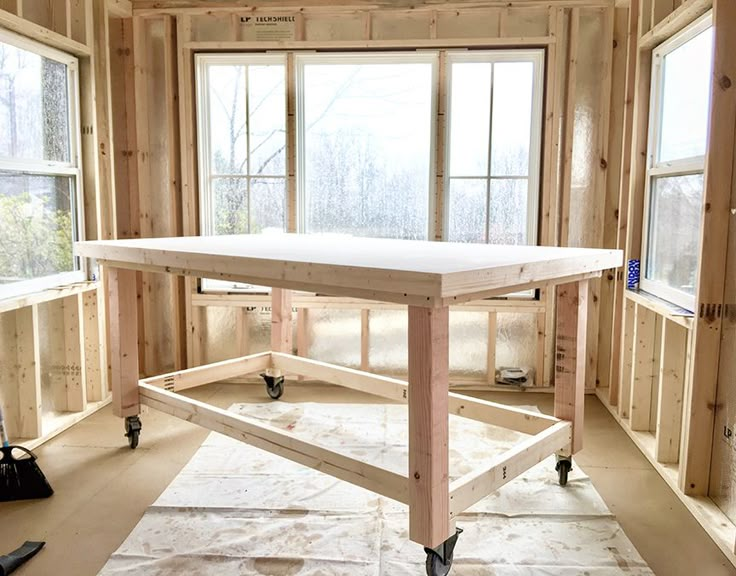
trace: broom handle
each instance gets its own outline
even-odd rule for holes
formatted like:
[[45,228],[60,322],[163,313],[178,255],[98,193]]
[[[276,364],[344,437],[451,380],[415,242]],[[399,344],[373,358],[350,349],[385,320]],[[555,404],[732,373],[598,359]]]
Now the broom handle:
[[8,447],[9,445],[8,437],[6,429],[4,423],[2,408],[0,406],[0,438],[3,447]]

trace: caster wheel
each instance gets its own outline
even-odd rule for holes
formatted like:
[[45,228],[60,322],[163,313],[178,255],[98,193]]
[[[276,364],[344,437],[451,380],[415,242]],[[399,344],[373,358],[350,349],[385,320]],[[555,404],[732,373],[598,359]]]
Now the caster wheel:
[[273,377],[275,376],[270,376],[264,373],[265,374],[261,374],[266,384],[266,389],[269,397],[275,400],[280,398],[283,394],[284,388],[284,376]]
[[427,555],[425,566],[427,576],[448,576],[452,565],[454,555],[454,551],[459,535],[463,532],[458,527],[455,534],[446,540],[444,543],[433,549],[424,547]]
[[562,458],[557,460],[556,468],[555,468],[558,473],[558,478],[560,486],[564,486],[567,484],[568,476],[569,471],[572,469],[572,463],[571,459],[567,458]]
[[129,448],[134,449],[138,446],[140,433],[142,426],[139,416],[126,417],[125,424],[125,435],[128,439]]
[[427,576],[447,576],[450,571],[453,557],[449,557],[445,564],[439,556],[433,553],[428,553],[427,555],[425,567]]

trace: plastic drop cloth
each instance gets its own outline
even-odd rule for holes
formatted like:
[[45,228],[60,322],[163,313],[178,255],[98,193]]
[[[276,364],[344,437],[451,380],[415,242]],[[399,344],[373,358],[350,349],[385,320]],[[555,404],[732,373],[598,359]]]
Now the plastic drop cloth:
[[[423,547],[408,540],[408,508],[402,504],[213,432],[177,477],[152,506],[102,570],[101,575],[160,576],[178,574],[230,576],[256,575],[277,576],[415,576],[425,574]],[[653,575],[588,480],[575,466],[565,488],[558,485],[552,456],[466,511],[456,522],[464,530],[456,547],[451,576]],[[407,411],[405,405],[297,404],[277,402],[266,404],[236,404],[230,410],[291,431],[307,440],[406,475],[407,465]],[[526,437],[521,434],[458,417],[450,416],[450,471],[452,479],[480,466]]]

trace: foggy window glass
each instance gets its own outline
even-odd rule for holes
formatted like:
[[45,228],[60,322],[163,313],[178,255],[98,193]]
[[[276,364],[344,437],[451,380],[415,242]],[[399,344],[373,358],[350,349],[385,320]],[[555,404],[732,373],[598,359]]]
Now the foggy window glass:
[[0,157],[28,160],[46,160],[64,162],[70,162],[69,104],[66,65],[32,52],[0,41]]
[[78,233],[78,203],[76,199],[80,168],[77,162],[76,143],[79,136],[79,126],[73,124],[77,86],[76,59],[42,45],[0,30],[0,299],[25,294],[83,279],[79,259],[73,256],[73,245]]
[[536,244],[536,205],[539,194],[539,167],[542,87],[537,67],[542,67],[539,54],[523,55],[511,52],[496,52],[483,55],[456,54],[449,57],[449,165],[446,190],[446,238],[450,241],[502,244]]
[[695,294],[700,235],[700,225],[703,190],[703,173],[694,175],[654,178],[651,185],[648,254],[646,277],[664,284],[691,295]]
[[713,28],[709,28],[665,56],[663,64],[662,113],[658,160],[662,162],[705,155],[711,82],[710,81],[713,51]]
[[207,101],[205,132],[209,146],[208,165],[203,168],[205,201],[209,207],[209,218],[203,227],[209,234],[243,234],[286,229],[285,205],[286,201],[286,110],[285,65],[281,62],[259,63],[258,58],[246,58],[240,63],[205,61]]
[[703,205],[705,162],[709,125],[713,59],[713,39],[712,16],[706,15],[655,49],[653,55],[652,82],[653,90],[650,101],[650,123],[654,136],[649,143],[647,174],[647,199],[642,252],[641,289],[689,310],[694,310],[700,245]]
[[433,64],[429,62],[397,62],[396,54],[385,58],[375,55],[370,63],[310,62],[305,59],[302,71],[303,116],[301,120],[304,148],[300,166],[303,170],[305,229],[308,233],[331,232],[363,236],[414,239],[428,239],[430,169],[432,122]]

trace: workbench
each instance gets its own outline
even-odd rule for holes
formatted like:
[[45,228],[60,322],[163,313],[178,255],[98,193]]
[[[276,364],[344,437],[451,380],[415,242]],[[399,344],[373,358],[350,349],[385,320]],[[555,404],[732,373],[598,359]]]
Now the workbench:
[[[616,250],[464,244],[312,235],[285,234],[168,238],[84,242],[75,244],[76,255],[95,259],[104,268],[103,281],[108,299],[113,414],[123,418],[131,447],[138,444],[141,404],[192,422],[409,505],[410,516],[409,538],[427,550],[427,573],[432,576],[448,574],[452,561],[452,552],[460,532],[454,525],[458,514],[553,453],[558,455],[557,469],[561,483],[565,483],[573,454],[582,448],[588,280],[622,264],[622,253]],[[557,305],[555,352],[555,417],[456,394],[448,391],[448,322],[450,305],[536,288],[553,289],[556,285]],[[272,287],[272,318],[271,351],[139,380],[136,271],[219,279]],[[297,435],[183,396],[179,391],[208,383],[254,373],[263,375],[269,396],[277,400],[284,392],[284,375],[306,376],[409,404],[409,458],[407,475],[401,475],[302,440]],[[408,305],[408,382],[291,355],[291,289]],[[530,438],[480,468],[450,483],[448,467],[448,413],[523,432]]]

